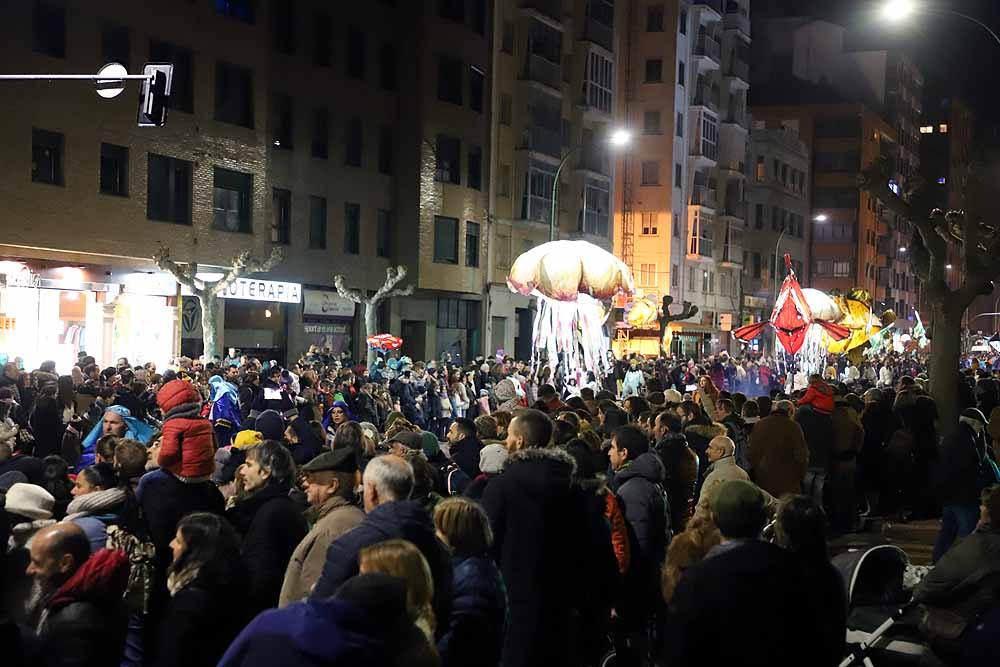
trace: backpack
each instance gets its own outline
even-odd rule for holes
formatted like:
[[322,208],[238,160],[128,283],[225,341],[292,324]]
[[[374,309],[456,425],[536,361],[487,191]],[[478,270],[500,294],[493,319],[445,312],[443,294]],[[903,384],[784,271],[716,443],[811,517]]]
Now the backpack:
[[464,490],[471,481],[466,473],[453,461],[449,460],[448,462],[443,464],[438,467],[442,488],[445,496],[461,496]]
[[662,503],[662,508],[664,516],[664,548],[665,546],[664,558],[666,554],[666,550],[669,546],[673,535],[671,516],[671,508],[668,495],[666,489],[662,483],[656,483],[655,488],[656,492],[660,495]]

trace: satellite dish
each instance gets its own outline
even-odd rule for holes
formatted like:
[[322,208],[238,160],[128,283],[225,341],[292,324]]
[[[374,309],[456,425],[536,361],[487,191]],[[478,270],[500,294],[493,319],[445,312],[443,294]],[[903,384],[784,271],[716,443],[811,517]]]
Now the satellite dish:
[[127,69],[122,65],[118,63],[109,63],[102,67],[97,73],[99,77],[108,77],[106,78],[99,78],[96,82],[96,90],[98,95],[106,99],[110,99],[115,97],[122,93],[125,87],[125,79],[115,77],[122,77],[128,74]]

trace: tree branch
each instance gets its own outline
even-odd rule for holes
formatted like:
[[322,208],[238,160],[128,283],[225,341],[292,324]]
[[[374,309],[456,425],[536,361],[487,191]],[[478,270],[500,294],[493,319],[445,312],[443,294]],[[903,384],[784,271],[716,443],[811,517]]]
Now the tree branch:
[[265,260],[258,260],[248,251],[242,252],[232,260],[232,266],[223,279],[215,283],[209,288],[216,294],[222,293],[237,279],[249,274],[268,272],[282,261],[284,256],[283,248],[276,246]]
[[334,285],[339,295],[343,298],[359,304],[365,304],[366,300],[363,293],[359,289],[353,288],[347,288],[345,285],[345,276],[339,274],[334,277]]
[[387,298],[398,296],[408,296],[412,294],[414,290],[414,286],[410,285],[404,288],[394,289],[396,285],[406,277],[407,271],[405,267],[401,265],[395,267],[389,266],[386,270],[386,280],[382,287],[373,295],[369,299],[371,304],[377,304]]
[[190,270],[191,264],[185,267],[178,264],[169,258],[169,248],[160,248],[152,257],[155,264],[161,271],[166,271],[173,275],[176,281],[189,289],[196,294],[200,290]]

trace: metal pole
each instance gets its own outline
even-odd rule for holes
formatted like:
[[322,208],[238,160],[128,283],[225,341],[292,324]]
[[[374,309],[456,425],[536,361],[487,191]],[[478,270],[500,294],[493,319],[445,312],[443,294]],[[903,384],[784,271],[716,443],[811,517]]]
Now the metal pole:
[[14,74],[10,75],[0,75],[0,80],[89,80],[108,81],[131,80],[151,80],[154,76],[145,74],[139,75],[128,75],[114,76],[90,74],[82,75],[60,75],[38,74]]
[[946,15],[952,15],[964,19],[973,23],[982,28],[1000,45],[1000,37],[987,25],[983,22],[969,15],[956,11],[948,9],[932,8],[924,8],[921,10],[931,14]]
[[557,233],[558,211],[558,190],[561,172],[571,156],[582,148],[582,145],[578,145],[571,148],[561,160],[555,173],[552,188],[552,199],[550,217],[550,241],[555,241]]
[[778,283],[777,279],[778,275],[778,256],[780,243],[786,230],[782,229],[776,242],[775,249],[773,270],[774,292],[774,302],[776,303],[778,287]]

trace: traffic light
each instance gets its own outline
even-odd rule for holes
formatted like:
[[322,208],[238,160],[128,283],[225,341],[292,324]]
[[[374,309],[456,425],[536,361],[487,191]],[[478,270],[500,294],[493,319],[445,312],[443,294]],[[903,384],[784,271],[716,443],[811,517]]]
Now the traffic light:
[[160,127],[165,124],[169,97],[171,89],[173,65],[168,63],[146,63],[143,69],[143,74],[152,78],[143,80],[140,89],[137,123],[141,127]]

